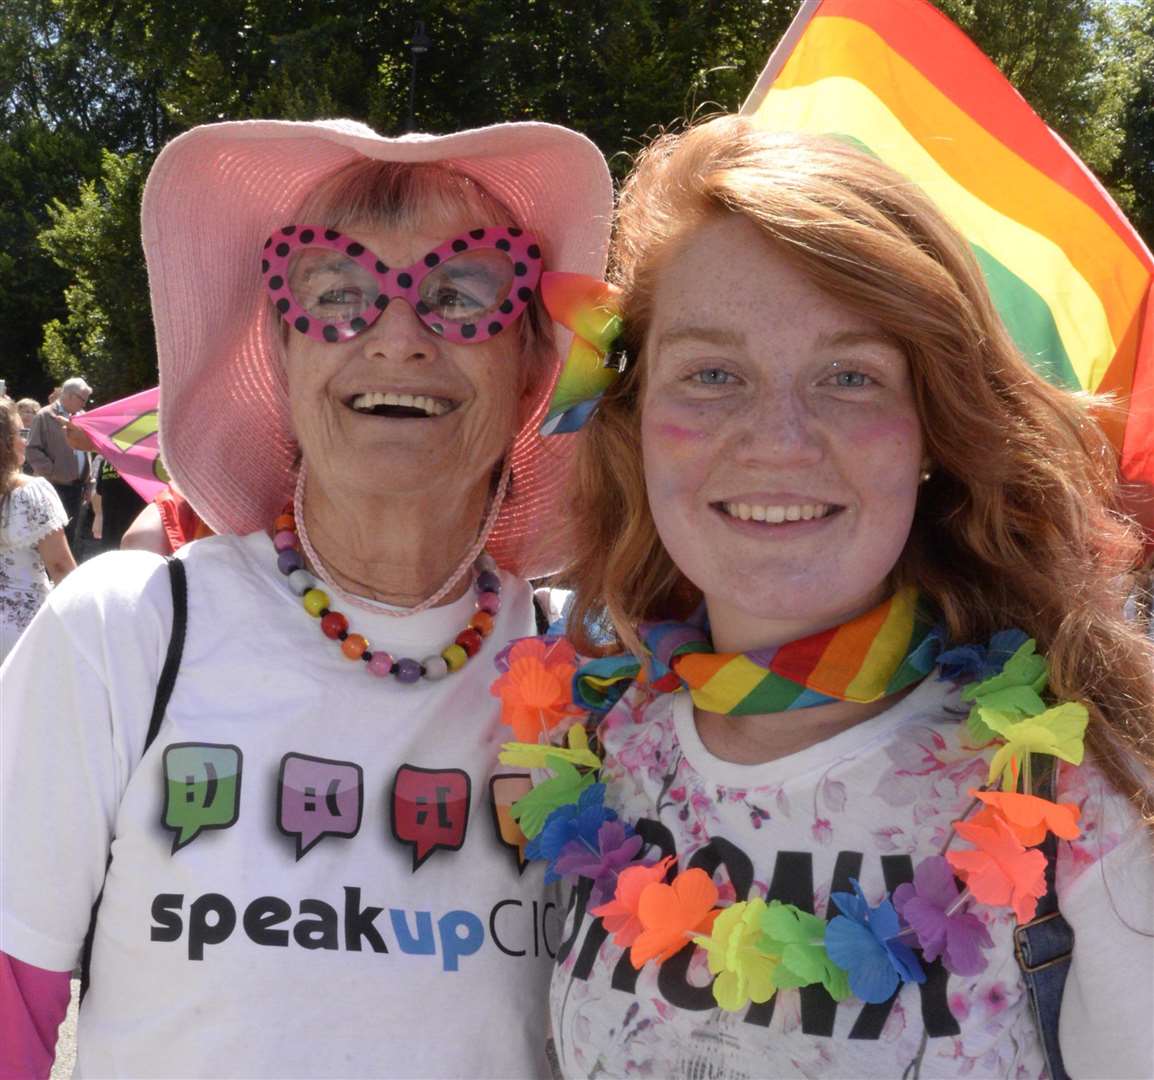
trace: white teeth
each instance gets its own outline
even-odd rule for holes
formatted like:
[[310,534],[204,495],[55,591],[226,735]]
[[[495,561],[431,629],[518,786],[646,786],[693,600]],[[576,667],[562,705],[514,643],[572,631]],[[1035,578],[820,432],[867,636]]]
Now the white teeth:
[[744,521],[752,520],[772,524],[780,524],[787,521],[811,520],[824,517],[831,512],[832,508],[829,504],[756,505],[729,502],[723,504],[726,514]]
[[398,406],[421,409],[428,416],[440,416],[450,411],[451,403],[447,400],[424,395],[372,392],[358,395],[353,398],[352,403],[354,410],[370,412],[376,406]]

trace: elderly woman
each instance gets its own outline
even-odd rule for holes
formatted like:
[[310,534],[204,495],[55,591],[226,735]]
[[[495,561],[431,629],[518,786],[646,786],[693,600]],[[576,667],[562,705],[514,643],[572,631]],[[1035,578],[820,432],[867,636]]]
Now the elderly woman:
[[576,681],[587,704],[600,707],[646,666],[599,724],[604,788],[563,771],[588,762],[582,745],[551,764],[581,802],[541,820],[514,806],[551,873],[577,875],[551,999],[558,1056],[565,1076],[1066,1076],[1154,1076],[1154,863],[1150,830],[1154,688],[1150,646],[1122,616],[1125,577],[1138,545],[1116,506],[1115,458],[1081,401],[1041,380],[1011,344],[966,244],[922,194],[883,163],[837,140],[768,134],[730,117],[654,143],[624,188],[615,243],[627,364],[584,433],[576,500],[574,644],[588,652],[590,617],[608,610],[619,652],[589,664]]
[[500,725],[487,687],[492,659],[506,641],[535,627],[528,577],[552,569],[557,555],[545,542],[561,487],[566,447],[544,445],[536,433],[563,344],[541,308],[537,288],[543,270],[601,271],[607,242],[612,187],[600,153],[580,135],[546,124],[512,124],[440,137],[381,138],[359,124],[256,122],[203,126],[173,141],[158,158],[144,195],[143,222],[160,356],[162,455],[182,491],[218,537],[187,545],[169,565],[148,552],[119,552],[91,562],[55,593],[3,671],[3,1027],[4,1065],[45,1072],[59,1005],[86,938],[91,979],[79,1013],[79,1075],[380,1076],[528,1076],[542,1073],[543,999],[560,920],[524,863],[506,809],[526,779],[494,775]]

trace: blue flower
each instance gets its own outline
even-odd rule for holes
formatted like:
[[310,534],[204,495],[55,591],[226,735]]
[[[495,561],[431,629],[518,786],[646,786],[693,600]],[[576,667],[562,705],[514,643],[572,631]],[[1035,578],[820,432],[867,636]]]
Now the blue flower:
[[567,846],[574,841],[582,842],[593,852],[598,852],[598,833],[603,823],[617,820],[617,812],[602,805],[606,786],[602,783],[595,783],[583,790],[577,804],[569,804],[559,807],[551,812],[541,830],[525,848],[526,858],[547,860],[546,883],[559,880],[562,875],[556,870],[556,862]]
[[958,682],[982,681],[999,673],[1010,658],[1029,637],[1026,633],[1016,628],[995,633],[991,638],[988,645],[962,645],[942,652],[938,658],[941,679]]
[[902,931],[898,915],[888,898],[872,909],[868,904],[857,880],[850,878],[855,893],[833,893],[831,898],[842,913],[829,921],[825,937],[827,956],[847,973],[851,990],[860,999],[868,1003],[883,1003],[891,997],[901,982],[924,983],[926,976],[911,948],[896,937]]

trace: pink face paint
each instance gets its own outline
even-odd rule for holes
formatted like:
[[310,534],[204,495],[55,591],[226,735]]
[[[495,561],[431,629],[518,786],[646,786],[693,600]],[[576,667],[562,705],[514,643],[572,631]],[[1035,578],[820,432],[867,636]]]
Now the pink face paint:
[[680,443],[701,441],[709,434],[703,430],[685,427],[667,422],[656,425],[655,431],[658,436]]

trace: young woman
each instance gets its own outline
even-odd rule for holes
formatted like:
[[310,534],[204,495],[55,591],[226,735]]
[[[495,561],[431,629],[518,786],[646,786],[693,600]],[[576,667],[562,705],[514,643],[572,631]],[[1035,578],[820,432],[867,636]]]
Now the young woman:
[[54,487],[44,479],[26,476],[21,471],[24,464],[27,428],[17,405],[6,398],[0,398],[0,663],[4,660],[47,596],[52,584],[60,581],[76,566],[65,535],[67,516]]
[[[579,736],[560,759],[520,747],[510,757],[549,766],[579,802],[544,815],[556,786],[515,809],[552,873],[578,875],[552,990],[553,1032],[562,1069],[569,1076],[1015,1076],[1072,1075],[1153,1076],[1154,851],[1149,830],[1153,685],[1150,646],[1123,620],[1124,578],[1138,547],[1116,504],[1115,459],[1083,402],[1043,382],[1012,347],[965,243],[920,192],[878,161],[839,141],[763,133],[730,117],[654,143],[624,188],[615,246],[626,364],[589,423],[578,463],[572,643],[593,655],[590,627],[611,623],[619,651],[578,672],[583,699],[603,706],[640,665],[642,672],[599,724],[604,790],[593,784]],[[513,651],[505,680],[522,680],[529,653]],[[1059,984],[1027,989],[1015,946],[1031,976]]]

